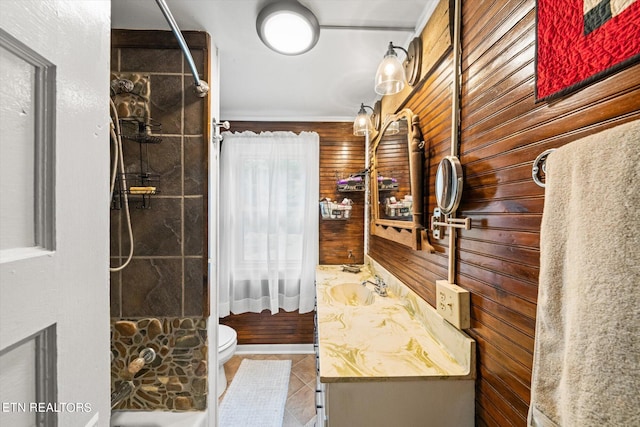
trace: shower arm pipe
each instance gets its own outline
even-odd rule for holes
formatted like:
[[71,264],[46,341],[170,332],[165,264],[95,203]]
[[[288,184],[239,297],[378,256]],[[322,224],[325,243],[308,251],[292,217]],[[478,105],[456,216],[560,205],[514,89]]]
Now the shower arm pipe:
[[[459,130],[460,124],[460,91],[461,69],[461,54],[460,50],[461,28],[461,0],[454,0],[454,20],[453,43],[453,71],[452,94],[451,139],[451,156],[458,157]],[[456,238],[457,234],[456,229],[452,227],[449,234],[448,280],[448,283],[455,284],[455,264]],[[450,213],[449,218],[454,221],[456,212],[455,210]]]
[[184,38],[168,6],[164,0],[156,0],[157,3],[174,34],[189,66],[194,78],[196,96],[204,97],[208,94],[209,88],[207,83],[199,78],[197,70],[192,56]]

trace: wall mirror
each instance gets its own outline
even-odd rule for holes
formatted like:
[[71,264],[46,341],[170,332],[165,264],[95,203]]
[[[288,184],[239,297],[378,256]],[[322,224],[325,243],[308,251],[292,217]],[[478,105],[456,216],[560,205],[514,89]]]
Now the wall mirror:
[[436,198],[437,204],[443,214],[447,215],[456,210],[460,202],[461,198],[463,183],[462,167],[457,157],[451,156],[446,156],[440,163],[436,174],[435,185]]
[[431,224],[434,238],[439,239],[444,238],[446,227],[471,229],[471,218],[458,218],[452,217],[460,204],[463,186],[463,175],[461,163],[457,157],[453,156],[446,156],[439,164],[436,174],[435,181],[435,194],[438,207],[434,209]]
[[423,180],[424,144],[419,126],[419,117],[407,108],[395,114],[387,116],[372,145],[371,182],[372,206],[372,219],[371,234],[392,240],[415,249],[432,250],[426,239],[423,221]]

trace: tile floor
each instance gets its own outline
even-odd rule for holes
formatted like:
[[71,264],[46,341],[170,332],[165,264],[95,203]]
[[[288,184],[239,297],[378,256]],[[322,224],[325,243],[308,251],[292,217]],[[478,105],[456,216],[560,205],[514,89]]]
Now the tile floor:
[[[282,427],[313,427],[315,424],[315,393],[316,377],[315,354],[242,354],[240,355],[234,355],[225,365],[228,384],[230,384],[241,363],[244,358],[252,359],[285,360],[291,360],[292,363],[288,394],[285,409],[284,419]],[[224,393],[219,399],[220,403],[224,395]]]

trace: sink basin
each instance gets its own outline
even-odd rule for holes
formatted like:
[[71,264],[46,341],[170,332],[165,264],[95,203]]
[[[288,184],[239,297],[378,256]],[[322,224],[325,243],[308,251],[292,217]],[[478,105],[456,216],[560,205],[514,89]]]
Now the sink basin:
[[342,304],[354,306],[365,305],[369,305],[373,303],[375,299],[375,293],[358,283],[344,283],[333,286],[329,289],[329,293],[333,300]]

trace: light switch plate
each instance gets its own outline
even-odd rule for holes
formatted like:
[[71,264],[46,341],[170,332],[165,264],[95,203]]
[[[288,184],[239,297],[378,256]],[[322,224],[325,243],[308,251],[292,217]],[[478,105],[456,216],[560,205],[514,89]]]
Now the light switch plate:
[[468,329],[470,326],[470,293],[466,290],[454,284],[450,284],[445,280],[436,280],[436,308],[438,313],[447,321],[459,329]]

